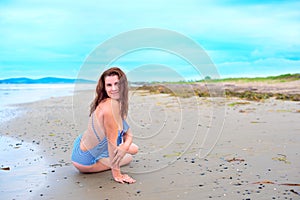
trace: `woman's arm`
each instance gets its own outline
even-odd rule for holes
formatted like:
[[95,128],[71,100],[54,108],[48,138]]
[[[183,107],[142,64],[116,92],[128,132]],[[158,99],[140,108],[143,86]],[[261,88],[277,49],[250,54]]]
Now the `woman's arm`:
[[115,155],[115,153],[114,153],[117,147],[118,127],[113,113],[112,104],[109,103],[105,110],[104,116],[103,117],[104,122],[105,134],[107,138],[108,144],[108,149],[110,162],[112,173],[112,174],[114,178],[120,175],[120,166],[113,162]]
[[[136,181],[129,176],[125,174],[122,174],[120,170],[120,162],[123,158],[125,155],[127,150],[124,149],[124,146],[121,146],[117,147],[118,130],[118,126],[116,118],[118,116],[119,112],[119,103],[112,100],[108,102],[105,103],[109,103],[108,104],[105,109],[103,119],[105,132],[108,142],[108,149],[110,162],[110,166],[114,180],[121,183],[133,183]],[[129,138],[127,142],[130,142]]]
[[123,136],[123,142],[120,146],[122,145],[127,152],[132,143],[133,139],[132,133],[130,127],[125,134]]
[[131,131],[129,128],[126,133],[123,136],[123,143],[120,144],[114,151],[114,158],[112,162],[117,164],[120,165],[120,163],[123,158],[128,151],[132,143],[132,136]]

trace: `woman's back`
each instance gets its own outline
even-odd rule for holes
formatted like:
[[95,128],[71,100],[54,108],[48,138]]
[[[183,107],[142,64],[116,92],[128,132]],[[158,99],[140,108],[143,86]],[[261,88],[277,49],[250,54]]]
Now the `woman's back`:
[[106,139],[106,135],[105,132],[107,128],[104,123],[104,118],[109,118],[114,125],[114,129],[116,130],[109,134],[118,134],[118,129],[119,131],[123,129],[122,120],[121,116],[120,115],[120,110],[118,102],[115,101],[109,98],[103,101],[98,105],[97,109],[93,112],[89,118],[87,129],[82,136],[80,147],[83,151],[89,150],[93,148],[99,144],[103,139]]

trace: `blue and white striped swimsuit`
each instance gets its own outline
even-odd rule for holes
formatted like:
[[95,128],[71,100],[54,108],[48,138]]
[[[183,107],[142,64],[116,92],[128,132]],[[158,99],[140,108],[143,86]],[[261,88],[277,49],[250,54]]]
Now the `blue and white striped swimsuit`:
[[[72,153],[71,160],[77,163],[88,166],[95,164],[99,159],[103,158],[107,158],[109,157],[108,148],[107,138],[105,137],[101,140],[98,135],[94,127],[93,118],[93,114],[92,117],[92,125],[93,131],[97,138],[99,142],[95,147],[89,150],[85,151],[81,150],[80,147],[80,143],[82,136],[82,134],[78,136],[74,142],[73,150]],[[123,135],[126,133],[129,128],[129,126],[125,120],[124,119],[122,121],[123,125],[123,129],[120,133],[120,131],[118,131],[117,145],[119,146],[122,143],[123,139]]]

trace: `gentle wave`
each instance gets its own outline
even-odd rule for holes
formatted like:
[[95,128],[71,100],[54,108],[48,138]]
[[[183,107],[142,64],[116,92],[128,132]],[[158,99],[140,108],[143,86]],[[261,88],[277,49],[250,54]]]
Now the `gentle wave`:
[[94,89],[96,85],[90,84],[76,84],[78,85],[72,84],[0,84],[0,124],[10,120],[22,113],[22,111],[18,109],[15,105],[17,104],[33,102],[46,99],[53,97],[69,96],[73,95],[76,91],[83,90],[87,90]]
[[[0,84],[0,108],[4,109],[3,108],[13,104],[26,103],[46,99],[53,97],[68,96],[73,95],[75,89],[75,84]],[[96,85],[90,84],[76,85],[76,90],[81,90],[94,89]]]

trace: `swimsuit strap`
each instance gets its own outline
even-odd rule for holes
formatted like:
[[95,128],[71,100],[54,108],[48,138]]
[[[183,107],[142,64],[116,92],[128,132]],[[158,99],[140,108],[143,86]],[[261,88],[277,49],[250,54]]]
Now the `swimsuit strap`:
[[94,116],[93,118],[94,113],[92,113],[92,126],[94,133],[100,143],[101,141],[101,140],[96,131],[94,125]]
[[119,131],[118,132],[117,144],[119,145],[120,144],[123,142],[123,138],[124,134],[128,131],[129,127],[129,126],[126,121],[126,120],[123,119],[122,122],[123,126],[123,130]]

